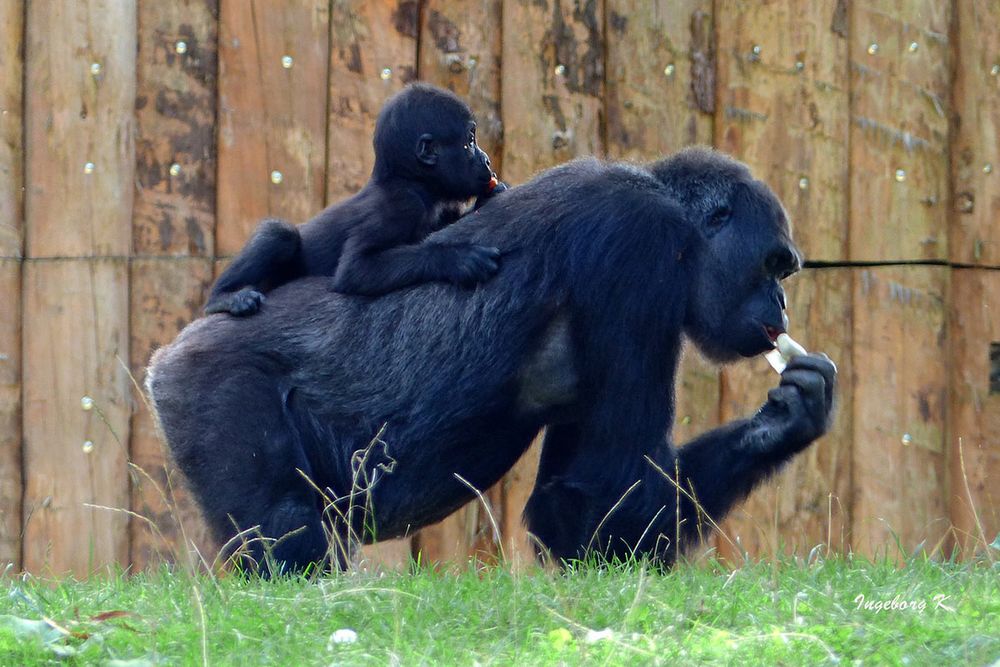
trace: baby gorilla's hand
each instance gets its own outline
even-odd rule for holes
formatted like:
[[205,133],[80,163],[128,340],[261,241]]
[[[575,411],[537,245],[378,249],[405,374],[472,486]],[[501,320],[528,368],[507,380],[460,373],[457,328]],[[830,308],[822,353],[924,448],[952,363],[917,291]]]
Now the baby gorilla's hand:
[[453,270],[450,277],[450,282],[466,287],[471,287],[478,283],[486,281],[496,273],[499,267],[500,252],[498,248],[475,245],[460,245],[454,247],[455,255],[455,260],[452,266]]

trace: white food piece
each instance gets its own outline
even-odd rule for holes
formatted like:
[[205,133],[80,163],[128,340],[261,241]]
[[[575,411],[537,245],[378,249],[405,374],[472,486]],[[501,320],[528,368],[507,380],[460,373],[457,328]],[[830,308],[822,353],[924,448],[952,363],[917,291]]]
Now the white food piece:
[[794,340],[787,333],[781,333],[776,340],[776,349],[769,352],[764,355],[767,360],[774,370],[779,374],[783,372],[792,358],[808,354],[804,347]]
[[776,340],[777,348],[782,355],[787,361],[798,356],[803,356],[808,354],[804,347],[792,338],[786,332],[778,335]]

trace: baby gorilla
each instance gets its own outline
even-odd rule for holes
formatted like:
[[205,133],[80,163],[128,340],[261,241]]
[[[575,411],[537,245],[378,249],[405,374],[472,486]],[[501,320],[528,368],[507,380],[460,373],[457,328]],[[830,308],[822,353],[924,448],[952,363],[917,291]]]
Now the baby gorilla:
[[477,207],[493,194],[507,189],[496,181],[488,156],[476,145],[476,125],[469,107],[451,92],[421,83],[409,86],[385,104],[377,120],[374,137],[375,163],[372,175],[366,186],[353,197],[329,207],[299,227],[273,218],[262,222],[247,245],[214,284],[204,312],[249,315],[258,311],[265,293],[298,277],[320,275],[332,276],[332,289],[341,293],[376,296],[422,282],[443,281],[468,287],[488,279],[498,270],[499,249],[466,243],[419,243],[431,232],[456,220],[473,197]]

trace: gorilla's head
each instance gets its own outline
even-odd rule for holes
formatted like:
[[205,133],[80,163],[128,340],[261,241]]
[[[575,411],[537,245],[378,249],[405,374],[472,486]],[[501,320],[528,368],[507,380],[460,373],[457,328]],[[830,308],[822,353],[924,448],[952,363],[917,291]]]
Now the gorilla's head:
[[707,148],[689,148],[650,166],[651,170],[687,212],[688,220],[696,229],[692,260],[691,292],[688,296],[684,330],[706,356],[718,362],[754,356],[772,348],[774,339],[786,329],[785,294],[779,282],[801,269],[801,255],[792,241],[787,215],[775,194],[763,183],[753,178],[746,166],[722,154]]

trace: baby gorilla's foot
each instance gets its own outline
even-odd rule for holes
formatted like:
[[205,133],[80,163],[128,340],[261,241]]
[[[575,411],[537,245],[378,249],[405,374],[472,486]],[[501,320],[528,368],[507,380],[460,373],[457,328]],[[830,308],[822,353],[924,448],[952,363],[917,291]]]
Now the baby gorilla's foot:
[[224,313],[239,317],[251,315],[259,311],[261,305],[265,299],[262,293],[248,287],[242,289],[223,298],[210,301],[205,310],[205,314]]

